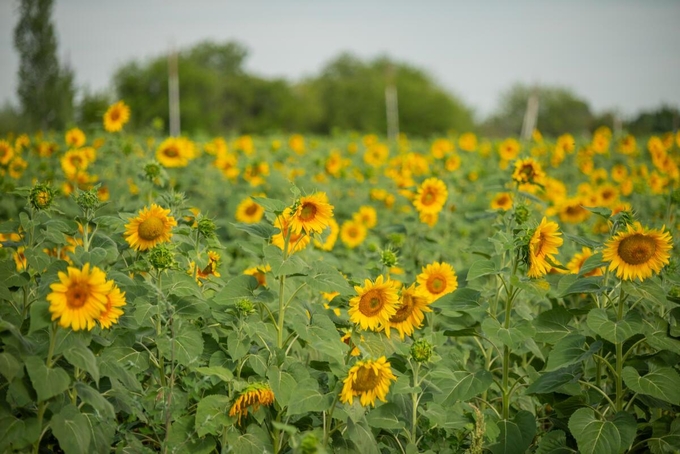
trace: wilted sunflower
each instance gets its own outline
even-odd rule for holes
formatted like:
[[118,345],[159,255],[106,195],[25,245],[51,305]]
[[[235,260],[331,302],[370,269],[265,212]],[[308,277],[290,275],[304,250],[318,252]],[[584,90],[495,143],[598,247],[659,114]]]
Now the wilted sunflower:
[[432,214],[440,212],[445,204],[448,196],[446,184],[438,178],[433,177],[425,180],[418,189],[416,196],[413,201],[415,208],[420,212]]
[[[587,247],[583,247],[581,252],[574,254],[573,258],[569,261],[566,267],[571,274],[579,274],[580,270],[587,259],[593,255],[593,251]],[[595,268],[582,275],[585,277],[594,276],[599,276],[603,275],[603,269],[601,266],[600,268]]]
[[120,316],[123,315],[123,311],[121,307],[126,305],[125,292],[121,292],[120,289],[112,281],[108,281],[113,284],[111,290],[107,295],[107,299],[104,310],[97,319],[102,328],[110,328],[112,324],[117,323]]
[[400,298],[400,303],[395,314],[389,318],[390,327],[398,330],[401,339],[403,340],[405,336],[411,336],[416,328],[420,328],[424,318],[424,312],[429,312],[433,311],[427,306],[430,304],[430,297],[422,287],[416,287],[414,283],[409,288],[402,290]]
[[126,226],[125,238],[131,247],[138,251],[145,251],[152,248],[158,244],[170,241],[172,235],[171,228],[177,226],[177,222],[172,216],[168,216],[170,212],[170,209],[165,209],[153,203],[150,208],[146,207],[139,212],[137,217],[133,219]]
[[367,228],[363,224],[353,220],[348,220],[342,223],[340,230],[340,239],[348,248],[353,249],[360,245],[365,239],[367,235]]
[[386,361],[385,355],[376,361],[370,360],[357,362],[349,371],[341,393],[340,400],[352,404],[354,397],[359,397],[362,406],[370,405],[375,406],[376,398],[384,402],[392,381],[396,381],[396,377],[391,370],[390,363]]
[[103,117],[104,127],[107,132],[116,132],[122,130],[123,126],[127,123],[130,117],[130,108],[122,101],[118,101],[118,102],[110,106]]
[[552,265],[548,261],[556,262],[554,255],[558,253],[558,248],[563,244],[563,240],[560,236],[559,228],[556,222],[549,221],[544,217],[539,225],[534,231],[529,242],[528,260],[529,268],[527,276],[533,278],[537,278],[546,274],[552,269]]
[[229,412],[229,416],[232,417],[236,416],[239,424],[241,423],[241,418],[247,416],[249,407],[250,407],[253,412],[258,410],[260,406],[270,406],[274,401],[275,396],[269,385],[266,383],[260,382],[250,384],[242,391],[232,406]]
[[532,158],[525,159],[516,160],[515,169],[512,175],[513,180],[520,184],[542,184],[545,177],[545,173],[542,169],[540,164]]
[[278,216],[274,222],[274,227],[278,228],[280,232],[272,236],[272,243],[282,250],[284,250],[286,236],[289,235],[288,242],[288,254],[290,254],[304,249],[310,243],[310,237],[302,233],[295,233],[290,229],[292,214],[291,208],[286,208],[282,214]]
[[265,209],[261,206],[250,197],[247,197],[240,202],[236,209],[235,217],[238,222],[246,223],[251,224],[260,222],[264,214]]
[[633,280],[637,277],[641,281],[660,271],[670,260],[669,252],[672,248],[672,238],[669,232],[665,231],[665,226],[660,230],[643,228],[639,222],[629,226],[626,231],[617,233],[614,237],[607,241],[603,253],[603,260],[610,262],[609,271],[616,270],[617,277],[626,280]]
[[320,233],[328,226],[329,222],[333,215],[333,206],[329,203],[325,192],[319,192],[312,195],[301,197],[297,203],[296,208],[292,215],[290,225],[293,233],[300,233],[303,231],[307,234]]
[[490,204],[491,209],[497,210],[498,209],[505,211],[509,210],[513,206],[512,194],[507,192],[503,192],[501,193],[497,193],[492,200]]
[[389,338],[389,330],[390,326],[389,319],[396,314],[399,298],[396,283],[388,278],[384,280],[381,274],[373,283],[368,279],[365,280],[363,287],[359,286],[355,286],[355,291],[359,294],[349,300],[350,308],[348,312],[350,317],[350,321],[360,325],[363,330],[369,329],[378,332],[383,326]]
[[417,283],[429,297],[432,302],[443,296],[456,290],[458,286],[457,277],[453,268],[450,264],[446,263],[435,262],[422,268],[422,273],[417,276]]
[[82,269],[67,267],[67,273],[58,272],[59,281],[50,285],[51,292],[46,298],[50,303],[49,310],[52,314],[52,321],[59,319],[59,325],[65,328],[71,327],[75,331],[83,329],[91,330],[101,315],[106,311],[108,300],[108,294],[112,291],[113,281],[107,281],[104,272],[96,267],[91,267],[88,262]]

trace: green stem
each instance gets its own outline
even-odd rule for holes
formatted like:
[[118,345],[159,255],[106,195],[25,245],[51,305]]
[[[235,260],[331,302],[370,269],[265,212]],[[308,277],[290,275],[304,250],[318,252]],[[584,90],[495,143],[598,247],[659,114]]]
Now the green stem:
[[[285,302],[284,294],[285,284],[285,275],[283,274],[279,276],[279,307],[277,327],[277,345],[279,349],[282,349],[284,345],[284,336]],[[288,253],[290,234],[290,229],[289,227],[284,241],[283,256],[283,261],[287,260]]]
[[[418,397],[418,393],[414,391],[411,393],[412,401],[411,442],[416,444],[417,430]],[[416,363],[414,367],[412,365],[413,377],[413,386],[414,388],[418,387],[419,383],[419,372],[420,364]]]
[[[509,388],[510,350],[509,346],[505,345],[503,351],[502,378],[502,416],[505,420],[509,419],[510,398],[513,391]],[[504,328],[508,331],[510,327],[511,315],[514,299],[517,293],[511,283],[506,290],[507,299],[505,307],[505,311]],[[519,260],[514,259],[512,274],[514,276],[517,270]]]
[[[40,435],[36,441],[33,446],[33,453],[38,454],[41,440],[45,432],[43,429],[43,420],[47,405],[46,401],[41,401],[38,408],[37,418],[38,420],[38,426],[41,431]],[[50,334],[50,343],[47,356],[46,363],[47,368],[51,369],[53,362],[52,362],[54,350],[56,342],[56,338],[58,327],[57,323],[53,322],[52,326],[52,330]]]
[[165,413],[165,429],[164,452],[168,453],[168,446],[172,412],[171,413],[172,399],[172,395],[174,387],[175,373],[175,347],[174,343],[175,339],[175,331],[172,314],[167,322],[170,327],[171,337],[170,347],[171,345],[171,356],[170,361],[171,369],[169,385],[169,389],[167,393]]
[[[340,391],[335,394],[334,400],[329,410],[327,421],[324,425],[324,434],[322,444],[323,448],[327,447],[328,440],[331,433],[332,418],[334,410],[339,400],[341,392]],[[350,344],[350,347],[346,355],[345,360],[345,365],[350,360],[353,348]]]
[[[161,306],[163,297],[161,288],[162,280],[162,272],[158,271],[157,277],[157,281],[159,296],[157,304],[157,308],[156,331],[157,339],[160,339],[162,332],[162,313]],[[166,379],[165,374],[164,359],[160,350],[157,343],[157,349],[159,369],[159,377],[161,385],[164,389],[166,386]]]
[[[623,386],[622,371],[624,358],[623,355],[623,342],[619,342],[615,344],[616,348],[616,411],[622,411],[623,407],[623,399],[624,391]],[[624,316],[624,306],[625,300],[623,292],[623,285],[620,285],[619,292],[617,322],[622,320]]]

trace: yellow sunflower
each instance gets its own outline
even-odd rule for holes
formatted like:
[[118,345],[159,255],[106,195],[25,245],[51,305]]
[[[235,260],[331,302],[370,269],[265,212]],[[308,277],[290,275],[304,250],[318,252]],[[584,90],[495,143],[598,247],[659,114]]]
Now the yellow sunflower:
[[0,165],[7,165],[11,161],[14,156],[14,150],[12,146],[8,142],[4,140],[0,140]]
[[67,273],[58,272],[59,281],[50,285],[51,293],[46,297],[50,304],[49,310],[52,314],[52,321],[59,319],[59,325],[65,328],[71,327],[75,331],[83,329],[91,330],[101,315],[106,311],[108,302],[108,295],[112,290],[114,281],[107,281],[104,272],[96,267],[91,267],[88,262],[82,269],[67,267]]
[[193,158],[193,154],[188,147],[188,139],[171,137],[164,140],[158,147],[156,151],[156,158],[160,164],[165,167],[172,168],[187,167],[189,160]]
[[362,224],[353,220],[348,220],[342,223],[340,230],[340,239],[348,248],[353,249],[360,245],[365,239],[367,235],[367,228]]
[[516,139],[512,138],[508,138],[503,141],[499,146],[498,152],[500,156],[503,161],[511,161],[517,158],[519,154],[521,147],[520,143]]
[[[587,247],[583,247],[581,252],[574,254],[573,258],[569,261],[566,267],[571,274],[579,274],[580,270],[587,259],[593,255],[593,251]],[[596,268],[582,275],[586,277],[593,276],[599,276],[603,275],[603,268]]]
[[78,173],[87,169],[89,161],[85,153],[81,150],[68,150],[60,160],[61,166],[64,173],[70,180]]
[[389,148],[385,145],[380,143],[376,143],[369,146],[365,152],[363,158],[364,162],[372,167],[376,168],[384,165],[387,160],[389,156]]
[[232,180],[236,179],[240,172],[239,168],[237,167],[238,161],[238,157],[234,154],[227,151],[220,151],[217,155],[216,159],[213,164],[216,168],[220,170],[225,178]]
[[259,286],[266,287],[267,285],[266,277],[266,273],[271,271],[271,266],[268,264],[256,267],[247,268],[243,273],[255,277],[257,281]]
[[440,212],[445,204],[448,196],[446,184],[438,178],[433,177],[425,180],[418,189],[416,196],[413,201],[415,208],[420,212],[432,214]]
[[170,241],[172,235],[171,228],[177,226],[177,222],[172,216],[168,216],[170,212],[170,209],[165,209],[153,203],[150,208],[146,207],[138,213],[137,217],[133,219],[126,226],[125,238],[131,247],[138,251],[145,251],[152,248],[158,244]]
[[492,200],[490,204],[491,209],[498,210],[498,209],[506,211],[512,208],[513,203],[512,194],[507,192],[503,192],[501,193],[497,193]]
[[614,237],[607,241],[603,253],[603,260],[610,262],[609,268],[610,272],[616,270],[617,277],[626,280],[633,280],[637,278],[641,281],[661,271],[664,266],[669,263],[670,257],[669,251],[673,248],[672,238],[669,232],[665,231],[665,226],[658,230],[644,228],[637,222],[633,225],[629,225],[626,231],[617,233]]
[[402,290],[400,298],[400,305],[397,309],[397,312],[389,319],[390,327],[398,330],[401,340],[404,340],[405,336],[411,336],[416,328],[420,328],[424,318],[424,313],[433,311],[428,307],[431,301],[429,296],[422,287],[417,287],[413,283],[409,288]]
[[112,324],[117,323],[120,316],[123,315],[123,311],[121,307],[126,305],[125,292],[121,292],[119,288],[112,281],[108,281],[112,283],[112,289],[107,295],[107,299],[104,311],[100,315],[97,320],[102,328],[110,328]]
[[280,232],[272,236],[272,243],[282,250],[284,250],[286,236],[290,234],[288,241],[288,255],[304,249],[310,243],[310,236],[300,233],[295,233],[289,228],[291,223],[292,213],[291,208],[286,208],[282,214],[277,217],[274,223],[274,227],[278,228]]
[[463,134],[459,137],[458,144],[459,148],[465,151],[472,152],[476,150],[478,142],[475,133],[468,132]]
[[343,381],[344,385],[340,397],[341,402],[352,404],[354,397],[359,397],[362,406],[370,405],[375,406],[376,398],[384,402],[392,381],[397,380],[391,369],[390,364],[383,355],[378,361],[369,360],[357,362],[349,371],[347,378]]
[[349,300],[350,308],[348,312],[350,317],[350,321],[361,326],[364,330],[369,329],[375,331],[379,331],[384,327],[389,338],[390,323],[389,319],[396,314],[399,298],[396,283],[388,278],[384,280],[381,274],[373,283],[368,279],[365,280],[363,287],[359,286],[355,286],[356,296]]
[[377,222],[377,212],[372,206],[364,205],[359,208],[359,209],[353,216],[353,220],[362,223],[366,228],[370,229],[376,226]]
[[443,262],[435,262],[422,268],[422,273],[417,276],[417,283],[424,291],[426,295],[430,298],[430,303],[443,296],[456,290],[458,286],[457,277],[453,268],[450,264]]
[[274,402],[275,396],[268,383],[250,383],[240,394],[232,406],[229,412],[229,416],[232,417],[236,416],[239,424],[241,423],[241,418],[247,416],[249,407],[254,412],[258,410],[260,406],[269,406]]
[[255,202],[252,198],[248,197],[248,198],[242,200],[237,207],[235,216],[237,221],[239,222],[251,224],[260,222],[264,214],[264,208]]
[[79,148],[83,146],[86,141],[86,137],[83,131],[78,128],[72,128],[66,132],[65,137],[65,141],[68,146],[75,148]]
[[17,155],[10,163],[8,167],[8,172],[10,176],[15,179],[19,179],[28,166],[28,162],[21,157]]
[[564,222],[576,224],[584,222],[590,216],[590,212],[583,207],[584,200],[580,197],[566,199],[559,205],[558,210],[559,216],[561,221]]
[[519,184],[542,184],[545,177],[545,174],[540,164],[532,158],[528,158],[526,159],[521,159],[516,161],[515,165],[515,169],[512,175],[512,179]]
[[557,262],[555,256],[558,252],[558,248],[563,244],[563,240],[560,236],[559,228],[556,222],[549,221],[544,217],[539,225],[534,231],[529,242],[529,268],[527,276],[531,278],[537,278],[546,274],[551,270],[552,266],[548,261]]
[[107,132],[116,132],[122,130],[123,126],[129,121],[130,115],[130,109],[123,101],[119,101],[109,107],[105,114],[103,119],[104,127]]
[[314,238],[314,246],[322,250],[327,251],[331,251],[337,241],[340,232],[340,228],[338,224],[332,217],[329,222],[329,227],[328,232],[323,235],[320,239]]
[[292,216],[290,225],[293,233],[300,233],[303,231],[309,235],[313,233],[320,233],[328,226],[329,222],[333,215],[333,206],[329,203],[325,192],[319,192],[312,195],[301,197],[297,203],[296,208]]

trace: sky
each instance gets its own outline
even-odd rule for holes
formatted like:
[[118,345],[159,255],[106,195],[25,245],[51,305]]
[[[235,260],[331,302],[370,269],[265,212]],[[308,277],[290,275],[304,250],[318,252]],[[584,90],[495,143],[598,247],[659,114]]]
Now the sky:
[[[471,106],[479,120],[495,111],[502,93],[516,83],[567,87],[588,101],[595,113],[613,109],[624,118],[665,105],[680,108],[680,1],[578,0],[457,1],[345,0],[142,0],[54,0],[53,18],[58,40],[59,57],[74,69],[78,86],[94,91],[112,90],[111,78],[117,68],[127,62],[162,55],[173,45],[181,49],[204,40],[237,40],[249,50],[245,69],[262,76],[281,77],[293,81],[317,74],[327,62],[345,50],[364,58],[386,55],[428,71],[442,87]],[[0,0],[0,104],[15,102],[19,59],[13,46],[13,30],[17,20],[18,0]]]

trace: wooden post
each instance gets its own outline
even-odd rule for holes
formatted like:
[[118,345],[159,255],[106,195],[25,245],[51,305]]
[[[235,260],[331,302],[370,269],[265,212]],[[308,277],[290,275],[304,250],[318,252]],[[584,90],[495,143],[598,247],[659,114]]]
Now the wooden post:
[[385,89],[386,121],[387,119],[387,136],[389,140],[395,143],[398,141],[399,131],[398,100],[396,86],[394,82],[394,67],[390,64],[387,69],[387,81]]
[[533,131],[536,127],[539,107],[539,101],[538,90],[534,88],[527,101],[527,107],[524,118],[521,134],[521,139],[525,141],[531,139]]
[[173,45],[168,55],[168,84],[169,106],[169,123],[170,135],[175,137],[180,135],[180,108],[179,87],[178,64],[178,55]]

